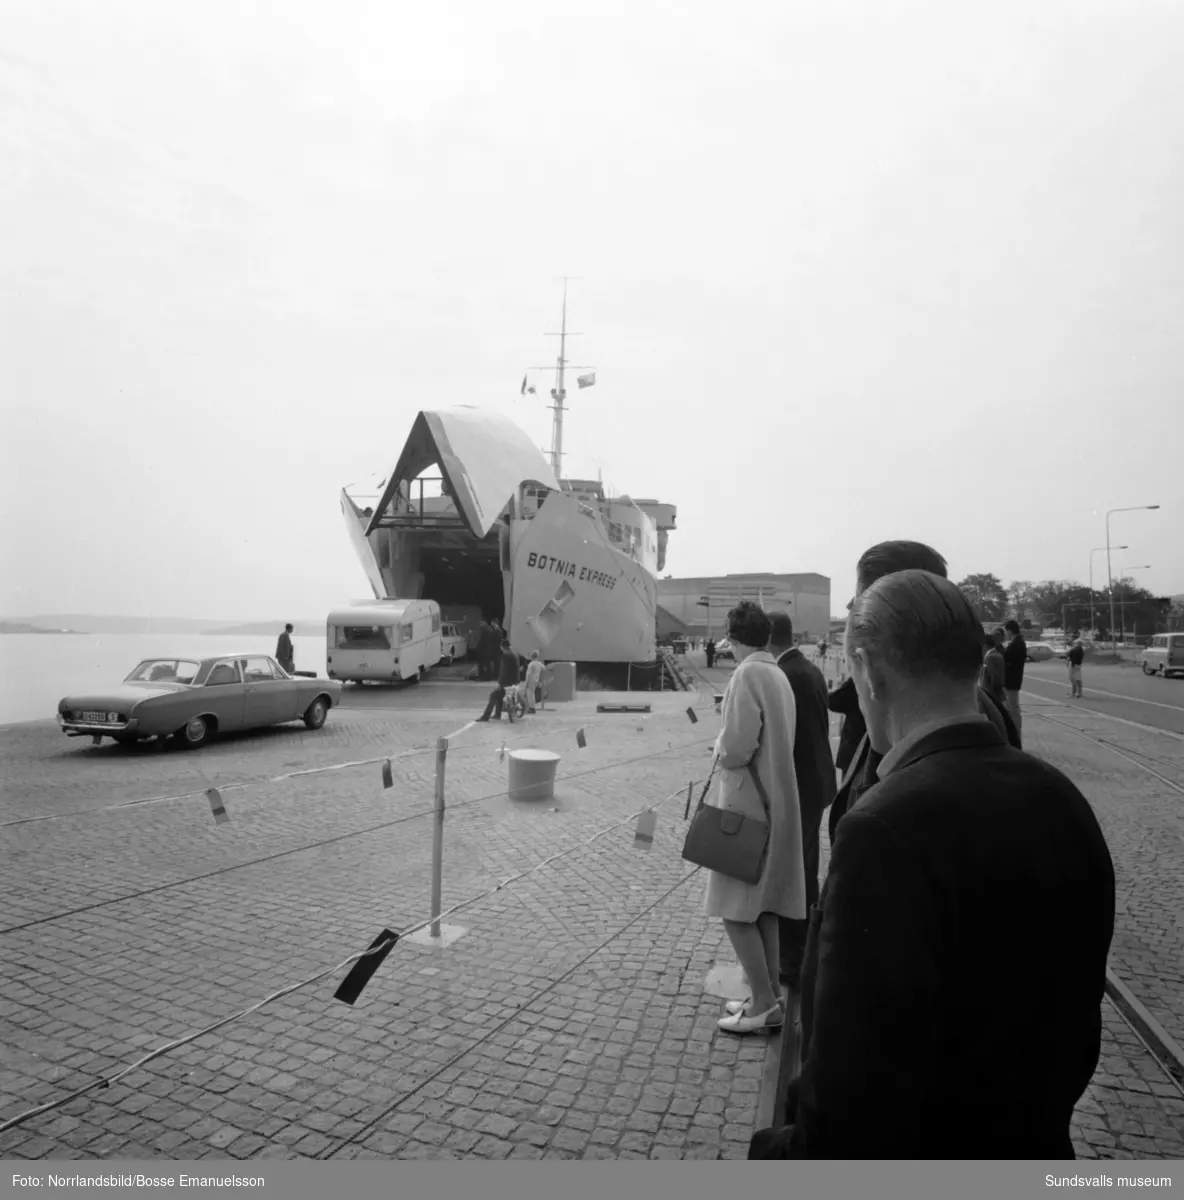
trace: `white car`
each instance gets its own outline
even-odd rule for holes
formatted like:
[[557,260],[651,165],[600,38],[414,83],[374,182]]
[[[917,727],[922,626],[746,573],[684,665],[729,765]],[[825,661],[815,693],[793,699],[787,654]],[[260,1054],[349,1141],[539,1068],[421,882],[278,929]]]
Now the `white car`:
[[1055,653],[1053,646],[1045,642],[1026,642],[1027,652],[1027,661],[1034,662],[1045,661],[1054,657]]
[[450,663],[467,656],[468,649],[467,639],[454,624],[443,623],[441,627],[442,653],[440,661]]

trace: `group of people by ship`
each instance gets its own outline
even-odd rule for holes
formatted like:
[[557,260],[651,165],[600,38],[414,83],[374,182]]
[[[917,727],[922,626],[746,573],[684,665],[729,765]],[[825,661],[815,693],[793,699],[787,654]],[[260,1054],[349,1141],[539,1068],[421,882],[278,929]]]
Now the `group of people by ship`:
[[[1016,674],[1005,680],[1002,700],[979,684],[984,665],[983,627],[970,602],[947,577],[945,559],[928,545],[901,541],[873,545],[860,559],[844,638],[849,677],[831,693],[820,670],[794,645],[791,619],[744,601],[728,614],[728,636],[737,664],[725,689],[713,764],[720,783],[707,803],[768,827],[758,881],[750,883],[719,870],[706,870],[705,912],[720,919],[747,979],[750,998],[729,1003],[718,1028],[731,1036],[776,1029],[786,1020],[784,987],[800,999],[802,1067],[785,1098],[786,1126],[758,1131],[749,1150],[752,1158],[1073,1158],[1069,1121],[1099,1062],[1105,972],[1115,916],[1115,877],[1109,849],[1089,802],[1065,774],[1022,748]],[[819,880],[821,823],[829,808],[830,860],[824,883]],[[845,714],[837,759],[832,756],[829,729],[831,711]],[[1003,973],[1023,980],[1022,993],[1002,994]]]

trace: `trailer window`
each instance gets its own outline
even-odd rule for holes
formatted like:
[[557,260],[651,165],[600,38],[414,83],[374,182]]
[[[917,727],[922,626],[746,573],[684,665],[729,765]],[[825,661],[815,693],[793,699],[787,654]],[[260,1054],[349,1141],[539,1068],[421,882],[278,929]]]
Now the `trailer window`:
[[379,626],[337,626],[336,649],[391,649],[391,643],[388,628]]
[[432,617],[432,633],[439,632],[441,627],[441,617],[439,613],[434,613]]
[[405,644],[413,641],[413,625],[409,623],[399,626],[399,632],[400,644]]

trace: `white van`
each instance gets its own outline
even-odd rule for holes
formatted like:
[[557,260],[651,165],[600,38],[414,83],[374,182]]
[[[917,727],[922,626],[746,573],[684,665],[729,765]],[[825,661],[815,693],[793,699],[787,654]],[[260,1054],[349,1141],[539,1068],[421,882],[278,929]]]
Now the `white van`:
[[439,605],[433,600],[355,600],[347,607],[334,610],[327,618],[327,673],[330,679],[346,681],[398,681],[421,678],[442,658],[441,615]]
[[1176,632],[1155,635],[1148,646],[1142,651],[1141,658],[1142,671],[1146,674],[1160,674],[1166,678],[1171,674],[1179,672],[1184,673],[1184,632]]

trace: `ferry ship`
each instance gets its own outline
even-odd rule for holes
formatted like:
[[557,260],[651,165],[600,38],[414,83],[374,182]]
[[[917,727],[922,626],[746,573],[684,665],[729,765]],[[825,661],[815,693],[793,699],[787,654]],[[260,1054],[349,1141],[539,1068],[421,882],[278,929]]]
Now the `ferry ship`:
[[554,414],[550,460],[513,421],[494,412],[465,405],[419,412],[393,470],[373,483],[343,488],[340,503],[349,533],[376,598],[436,599],[446,620],[473,634],[482,619],[500,621],[520,655],[538,650],[544,660],[583,663],[654,662],[657,576],[664,569],[668,534],[676,528],[676,507],[654,500],[608,495],[600,481],[561,478],[566,371],[567,307],[565,290],[552,410]]

